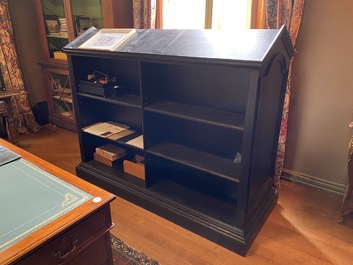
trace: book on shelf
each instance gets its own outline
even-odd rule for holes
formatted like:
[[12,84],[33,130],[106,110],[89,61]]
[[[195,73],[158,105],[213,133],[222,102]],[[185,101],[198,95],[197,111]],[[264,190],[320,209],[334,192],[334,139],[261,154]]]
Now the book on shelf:
[[117,163],[118,160],[112,161],[105,157],[95,152],[94,151],[93,157],[94,155],[94,160],[101,163],[111,167],[114,167]]
[[63,32],[67,32],[67,25],[66,18],[59,18],[60,26],[60,31]]
[[131,130],[127,129],[125,130],[109,136],[107,138],[114,141],[117,141],[121,139],[121,140],[126,137],[131,136],[132,136],[138,132]]
[[53,54],[55,59],[67,60],[67,55],[61,51],[54,51]]
[[107,122],[99,122],[89,126],[82,128],[83,131],[100,137],[106,138],[126,130],[130,128],[129,127],[125,125],[116,123],[114,122],[109,121]]
[[100,155],[110,160],[110,161],[114,161],[119,159],[125,156],[126,154],[126,150],[112,144],[106,144],[102,146],[100,146],[95,148],[95,152]]
[[126,144],[134,146],[142,149],[144,148],[143,139],[143,135],[141,135],[139,136],[134,138],[126,142]]

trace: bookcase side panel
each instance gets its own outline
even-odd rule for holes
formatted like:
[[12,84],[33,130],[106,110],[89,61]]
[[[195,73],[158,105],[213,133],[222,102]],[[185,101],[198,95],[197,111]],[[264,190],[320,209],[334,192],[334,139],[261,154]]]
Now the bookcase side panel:
[[256,123],[256,127],[254,141],[254,146],[251,165],[251,173],[249,195],[249,209],[256,207],[262,203],[264,197],[269,195],[273,189],[272,182],[274,174],[278,140],[282,115],[282,112],[288,72],[285,68],[285,59],[283,55],[279,55],[275,55],[268,72],[262,79],[259,94],[259,98]]

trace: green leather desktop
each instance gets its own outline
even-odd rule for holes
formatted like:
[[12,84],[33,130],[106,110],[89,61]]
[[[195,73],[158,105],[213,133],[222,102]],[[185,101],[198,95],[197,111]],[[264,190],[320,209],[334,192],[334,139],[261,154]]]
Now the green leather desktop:
[[20,158],[7,164],[0,166],[0,211],[2,216],[0,230],[0,252],[4,249],[66,213],[91,198],[91,195],[63,181],[51,174],[43,170],[22,158]]
[[114,200],[115,196],[43,160],[0,138],[0,264],[34,265],[41,264],[74,264],[81,265],[112,264],[112,256],[109,231],[113,227],[110,210],[110,202]]

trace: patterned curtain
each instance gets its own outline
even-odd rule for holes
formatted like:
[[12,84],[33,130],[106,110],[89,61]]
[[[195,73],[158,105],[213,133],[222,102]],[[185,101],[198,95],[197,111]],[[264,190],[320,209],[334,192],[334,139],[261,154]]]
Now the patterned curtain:
[[[278,28],[285,24],[289,32],[292,43],[295,49],[296,42],[300,27],[304,5],[305,0],[266,0],[266,9],[267,17],[266,21],[267,27],[271,29]],[[291,90],[291,81],[292,65],[294,60],[295,54],[290,62],[288,80],[286,90],[285,99],[282,117],[281,127],[278,145],[276,164],[276,169],[274,179],[274,183],[275,187],[280,188],[280,179],[284,163],[284,159],[286,143],[287,130],[289,107],[290,98]]]
[[141,29],[152,29],[156,28],[156,12],[157,0],[133,0],[133,12],[134,28]]
[[[15,45],[11,20],[8,5],[8,0],[0,0],[0,66],[6,88],[6,90],[12,90],[25,91],[23,79],[21,70],[19,66]],[[23,95],[11,97],[11,101],[14,121],[15,127],[18,133],[23,134],[33,131],[33,132],[38,131],[40,127],[34,118],[29,102],[27,94],[21,94]]]

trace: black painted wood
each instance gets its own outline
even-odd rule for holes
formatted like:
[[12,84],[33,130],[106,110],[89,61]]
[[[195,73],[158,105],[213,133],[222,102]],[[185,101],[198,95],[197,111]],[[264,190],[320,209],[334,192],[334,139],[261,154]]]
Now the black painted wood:
[[[244,256],[277,201],[277,193],[272,184],[282,109],[290,59],[293,55],[293,49],[286,28],[276,30],[249,30],[238,32],[215,30],[138,30],[129,40],[113,51],[79,49],[78,45],[97,31],[92,29],[64,48],[68,56],[82,161],[77,168],[77,175],[195,232]],[[127,159],[132,159],[136,153],[145,156],[145,181],[123,172],[122,160],[115,169],[92,161],[95,148],[108,142],[127,150]],[[125,124],[144,136],[144,149],[130,147],[123,141],[112,141],[85,133],[80,129],[99,121],[112,121]],[[116,78],[127,87],[110,97],[103,97],[82,93],[79,84],[88,74],[98,70]]]

